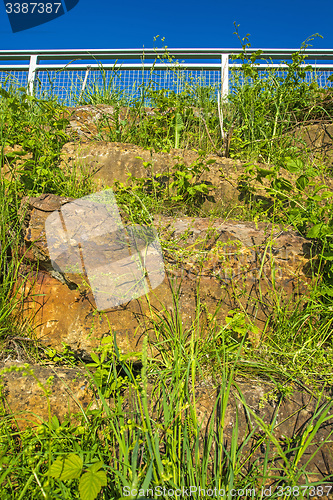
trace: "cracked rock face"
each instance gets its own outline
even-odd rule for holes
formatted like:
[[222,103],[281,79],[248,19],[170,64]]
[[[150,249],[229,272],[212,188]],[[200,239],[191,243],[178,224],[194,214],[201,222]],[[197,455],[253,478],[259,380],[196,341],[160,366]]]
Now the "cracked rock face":
[[[77,414],[87,409],[89,404],[93,402],[94,398],[89,379],[83,370],[66,368],[56,368],[47,366],[31,365],[27,368],[19,363],[10,363],[0,363],[2,390],[5,401],[4,406],[8,413],[13,413],[20,428],[37,425],[44,421],[48,422],[48,407],[45,394],[39,382],[43,385],[45,389],[49,388],[49,399],[51,410],[51,416],[55,415],[62,420],[69,411],[73,414]],[[35,375],[35,379],[31,374],[31,370]]]
[[[193,151],[172,150],[168,153],[164,152],[156,153],[131,144],[113,143],[103,141],[95,142],[86,141],[79,143],[72,142],[64,145],[61,156],[62,160],[60,167],[66,170],[72,170],[76,165],[88,172],[92,173],[94,181],[101,190],[106,186],[112,186],[115,180],[127,183],[129,173],[137,178],[144,177],[151,177],[156,174],[168,173],[177,163],[184,163],[189,166],[199,159],[199,154]],[[237,189],[237,179],[244,169],[240,161],[220,157],[210,154],[208,159],[216,160],[209,167],[209,172],[204,172],[201,179],[212,184],[215,188],[211,190],[217,202],[223,202],[226,206],[237,205],[240,192]],[[150,166],[145,167],[142,162],[150,162]],[[211,206],[207,201],[206,206]]]
[[[70,171],[80,169],[90,174],[98,189],[104,189],[112,186],[116,180],[127,184],[129,174],[136,178],[151,177],[160,174],[170,173],[177,163],[185,164],[189,169],[194,162],[201,160],[197,152],[190,150],[178,150],[174,149],[169,152],[157,152],[146,150],[136,145],[123,143],[100,141],[95,142],[87,140],[79,142],[68,142],[62,147],[60,167],[65,171]],[[246,168],[250,164],[233,159],[220,157],[215,154],[209,154],[206,159],[215,161],[209,165],[209,171],[203,172],[200,180],[211,184],[210,193],[214,197],[214,202],[206,200],[204,204],[204,209],[222,208],[226,211],[237,211],[243,205],[249,188],[253,198],[268,203],[272,202],[267,190],[270,185],[270,180],[265,177],[258,180],[254,174],[247,179],[242,179]],[[294,185],[299,174],[292,173],[285,169],[281,169],[280,176]],[[333,189],[333,183],[331,177],[322,175],[313,178],[314,182],[327,185],[329,189]],[[271,166],[256,164],[256,166],[272,171]],[[144,162],[149,165],[144,167]]]
[[141,349],[143,334],[147,333],[153,339],[152,319],[158,321],[165,311],[175,310],[171,291],[180,284],[179,306],[184,326],[189,326],[195,317],[197,290],[205,310],[202,314],[202,335],[208,334],[207,316],[218,310],[216,320],[224,326],[226,315],[242,310],[259,330],[249,332],[251,340],[256,343],[266,323],[272,320],[271,316],[276,302],[291,308],[300,297],[306,297],[312,276],[311,242],[292,231],[285,231],[271,225],[235,222],[216,219],[182,217],[177,219],[156,215],[154,222],[162,246],[165,269],[165,277],[162,283],[146,295],[105,311],[98,311],[87,277],[74,273],[58,272],[52,268],[45,235],[45,221],[48,215],[73,200],[52,195],[43,195],[37,198],[22,200],[27,208],[22,252],[21,281],[17,284],[24,299],[23,316],[30,319],[37,337],[43,344],[61,349],[61,343],[65,342],[79,355],[89,358],[89,353],[100,344],[102,338],[115,334],[119,349],[124,353],[133,353],[133,359]]
[[64,112],[64,118],[68,119],[69,123],[66,132],[70,135],[80,139],[89,139],[98,135],[99,130],[98,123],[104,115],[105,116],[112,117],[115,110],[113,106],[99,104],[95,106],[90,105],[80,106],[73,108],[69,107]]
[[333,125],[329,122],[316,123],[307,125],[303,125],[295,129],[293,134],[296,146],[303,148],[307,147],[314,158],[322,159],[323,161],[332,163],[333,157]]
[[[292,387],[289,396],[283,397],[274,385],[266,382],[237,380],[237,389],[232,387],[223,420],[220,411],[215,412],[217,399],[220,405],[224,390],[210,380],[201,380],[195,387],[196,414],[202,437],[200,441],[200,453],[205,439],[205,431],[214,420],[216,430],[223,428],[223,437],[225,449],[230,449],[237,414],[238,422],[238,445],[244,441],[244,436],[253,435],[243,449],[244,456],[248,453],[249,461],[263,461],[266,450],[264,441],[262,446],[257,446],[263,431],[257,419],[261,419],[266,426],[271,426],[274,421],[274,428],[271,432],[278,441],[282,449],[286,450],[291,439],[297,440],[318,410],[325,408],[327,392],[320,402],[307,388]],[[81,418],[85,410],[102,408],[101,402],[94,393],[90,378],[84,370],[76,368],[66,368],[32,365],[24,367],[18,364],[0,363],[2,390],[2,404],[7,415],[14,415],[18,426],[22,429],[48,421],[48,407],[45,396],[40,384],[49,389],[49,399],[51,416],[55,415],[61,422],[70,414],[72,423]],[[306,467],[311,482],[326,479],[332,469],[332,442],[322,445],[323,441],[328,439],[332,426],[332,409],[328,408],[327,419],[318,429],[312,444],[308,447],[299,464],[303,466],[309,461]],[[122,396],[122,406],[126,419],[139,420],[133,390],[127,388]],[[150,416],[157,422],[162,415],[157,409],[159,402],[159,396],[156,392],[156,385],[148,381],[147,392]],[[120,403],[111,398],[107,401],[111,408]],[[190,389],[189,404],[193,404],[193,395]],[[238,390],[243,395],[243,401],[240,400]],[[274,453],[273,443],[269,452]],[[166,384],[165,391],[172,390]],[[309,459],[316,452],[315,458]]]

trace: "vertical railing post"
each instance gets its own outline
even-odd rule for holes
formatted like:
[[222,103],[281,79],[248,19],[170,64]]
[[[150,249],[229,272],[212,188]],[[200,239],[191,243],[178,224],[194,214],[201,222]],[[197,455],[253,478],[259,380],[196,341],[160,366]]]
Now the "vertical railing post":
[[29,68],[28,77],[28,94],[33,95],[34,90],[34,86],[36,75],[37,64],[38,60],[38,56],[36,55],[31,55],[30,58]]
[[221,93],[222,97],[227,97],[229,92],[229,54],[221,54]]
[[86,86],[89,73],[91,69],[91,67],[92,66],[88,65],[86,70],[84,79],[80,93],[79,97],[79,101],[80,101],[83,94]]

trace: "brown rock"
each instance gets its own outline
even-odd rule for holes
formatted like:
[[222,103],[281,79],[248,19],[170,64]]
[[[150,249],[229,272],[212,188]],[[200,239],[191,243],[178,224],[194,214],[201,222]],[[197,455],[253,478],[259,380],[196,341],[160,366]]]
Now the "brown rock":
[[[253,176],[245,174],[246,163],[212,154],[207,155],[204,159],[200,159],[198,152],[187,150],[172,150],[168,153],[149,151],[131,144],[113,143],[101,141],[94,142],[68,143],[64,145],[61,155],[61,168],[70,171],[75,168],[91,174],[97,190],[112,186],[116,180],[127,184],[129,175],[138,178],[150,178],[158,174],[170,173],[177,163],[182,163],[190,167],[194,162],[211,160],[215,162],[209,165],[209,171],[203,173],[200,180],[211,184],[210,194],[214,197],[214,202],[206,201],[204,206],[207,210],[218,207],[220,209],[231,211],[244,205],[247,191],[243,189],[245,185],[253,194],[251,198],[268,202],[272,198],[267,192],[271,182],[268,177],[264,177],[258,182],[255,171],[256,166],[267,171],[271,170],[274,176],[274,170],[271,166],[262,164],[253,164]],[[288,181],[294,186],[299,175],[281,169],[279,176]],[[322,175],[312,179],[315,183],[325,184],[333,190],[333,180]],[[149,162],[148,166],[143,166],[143,162]]]
[[66,133],[75,138],[84,139],[92,139],[98,136],[99,131],[98,124],[103,116],[108,116],[112,117],[115,109],[113,106],[100,104],[96,105],[86,105],[75,107],[70,107],[65,109],[63,116],[65,119],[69,120],[69,124],[66,130]]
[[295,138],[295,144],[302,148],[307,147],[313,157],[319,159],[332,162],[333,158],[333,123],[323,121],[322,122],[299,126],[293,133],[293,137]]
[[[329,438],[333,423],[332,403],[328,393],[323,394],[321,401],[305,388],[291,387],[291,394],[285,398],[273,384],[258,380],[248,381],[237,380],[231,388],[223,421],[221,409],[226,392],[224,386],[217,385],[208,380],[200,380],[195,385],[195,394],[197,423],[201,431],[201,447],[205,440],[205,434],[212,422],[226,449],[229,449],[234,437],[236,414],[238,419],[238,431],[237,438],[239,447],[245,440],[245,436],[252,436],[243,448],[244,460],[248,452],[248,462],[261,464],[266,451],[267,441],[270,442],[270,457],[277,451],[269,435],[268,440],[262,439],[266,434],[264,426],[269,430],[291,461],[293,454],[287,450],[300,443],[300,437],[307,426],[317,421],[320,412],[324,412],[327,404],[327,419],[316,431],[315,435],[298,464],[298,469],[309,461],[306,467],[312,482],[326,479],[332,471],[332,446]],[[90,409],[103,408],[100,400],[95,396],[91,379],[84,370],[46,366],[10,364],[0,364],[2,389],[2,402],[7,415],[14,415],[18,424],[21,429],[49,421],[48,407],[45,393],[47,389],[51,415],[55,415],[62,422],[66,416],[76,414],[76,419],[86,411],[90,404]],[[155,422],[164,423],[162,397],[156,387],[156,381],[150,380],[147,385],[147,394],[150,416]],[[137,410],[136,395],[133,389],[126,389],[122,397],[122,408],[126,417],[140,423],[140,416]],[[193,394],[190,389],[183,402],[182,418],[189,417],[188,408],[193,405]],[[110,397],[107,404],[119,407],[119,402]],[[173,390],[169,385],[163,385],[167,394]],[[287,444],[294,440],[293,446]],[[309,460],[315,452],[315,457]],[[323,445],[324,440],[329,441]]]
[[[30,206],[24,232],[25,246],[23,250],[25,264],[21,266],[21,292],[25,297],[23,315],[31,315],[37,338],[46,345],[60,348],[62,340],[81,356],[87,356],[100,342],[103,337],[115,333],[119,349],[125,353],[140,351],[143,333],[148,333],[153,340],[152,319],[158,320],[157,314],[174,309],[171,288],[180,285],[179,306],[185,328],[195,317],[197,294],[198,288],[201,301],[207,309],[207,314],[219,309],[216,319],[224,324],[225,317],[232,311],[243,310],[261,330],[270,319],[277,299],[282,304],[289,301],[291,306],[302,295],[306,296],[311,277],[311,243],[293,232],[263,224],[246,223],[185,217],[180,219],[161,216],[155,218],[155,226],[164,241],[164,257],[166,276],[163,282],[148,294],[104,312],[97,312],[93,295],[87,284],[87,280],[75,274],[63,273],[52,269],[45,236],[45,221],[51,210],[69,202],[69,198],[62,198],[51,195],[44,195],[24,202]],[[252,331],[253,342],[257,338]]]
[[[51,414],[62,420],[69,411],[77,414],[87,409],[88,405],[94,400],[93,391],[90,387],[90,380],[83,370],[76,369],[34,365],[24,365],[17,363],[0,363],[0,372],[2,388],[2,402],[7,413],[14,415],[20,428],[37,425],[44,421],[48,422],[49,418],[46,392],[48,392]],[[31,373],[34,372],[34,378]]]
[[[176,164],[182,162],[189,166],[199,159],[198,153],[194,151],[178,150],[172,150],[168,153],[162,152],[156,153],[131,144],[113,143],[100,141],[96,142],[68,143],[63,146],[61,168],[70,170],[76,166],[92,173],[98,189],[112,186],[115,180],[122,182],[128,182],[128,173],[137,178],[144,177],[151,177],[156,174],[162,174],[168,172]],[[244,170],[242,163],[238,161],[220,157],[215,155],[209,155],[205,160],[213,159],[216,163],[209,165],[209,172],[204,172],[202,180],[211,183],[215,188],[212,193],[216,201],[234,205],[238,203],[239,193],[237,189],[238,177]],[[144,167],[142,162],[149,162],[152,166]]]
[[[111,130],[123,127],[120,122],[124,122],[128,125],[137,126],[142,118],[148,120],[153,117],[166,115],[174,113],[175,109],[172,108],[162,111],[149,107],[142,107],[138,110],[137,108],[126,106],[113,106],[104,104],[86,105],[66,108],[63,115],[64,118],[69,120],[69,124],[66,130],[70,137],[77,139],[107,139]],[[197,117],[201,116],[201,112],[198,108],[193,108],[193,114]]]

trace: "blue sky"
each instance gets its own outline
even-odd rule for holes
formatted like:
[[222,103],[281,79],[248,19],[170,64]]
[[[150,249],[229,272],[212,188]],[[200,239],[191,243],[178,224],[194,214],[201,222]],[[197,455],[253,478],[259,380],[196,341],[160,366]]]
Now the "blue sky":
[[[333,0],[325,0],[315,3],[309,0],[286,0],[274,1],[268,0],[206,1],[170,0],[166,1],[150,0],[141,2],[130,0],[125,2],[102,0],[79,0],[78,5],[64,15],[38,27],[16,33],[12,33],[3,2],[0,5],[0,50],[15,49],[88,48],[149,48],[155,46],[160,47],[166,45],[171,48],[186,47],[239,48],[240,44],[234,33],[234,21],[240,25],[239,32],[242,37],[249,33],[251,46],[255,48],[298,48],[307,37],[315,33],[322,34],[323,39],[316,38],[312,43],[313,48],[333,48]],[[156,34],[166,38],[164,43],[153,41]]]

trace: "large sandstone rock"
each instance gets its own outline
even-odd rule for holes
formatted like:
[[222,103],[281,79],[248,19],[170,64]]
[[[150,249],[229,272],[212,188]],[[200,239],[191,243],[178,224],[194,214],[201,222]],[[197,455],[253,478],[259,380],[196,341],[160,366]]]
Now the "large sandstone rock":
[[[66,132],[71,138],[81,140],[107,139],[111,129],[116,130],[121,122],[125,122],[127,126],[132,125],[138,125],[142,116],[148,120],[156,115],[156,110],[149,107],[142,107],[139,111],[137,108],[112,106],[113,105],[100,104],[92,105],[91,104],[73,107],[69,107],[64,110],[63,117],[69,121]],[[164,115],[173,112],[172,108],[157,114]],[[199,117],[200,111],[194,108],[193,111],[195,116]]]
[[[148,177],[169,172],[178,163],[183,163],[188,166],[201,159],[196,151],[172,150],[168,152],[161,152],[157,153],[131,144],[113,143],[102,141],[94,142],[74,142],[65,144],[62,150],[61,159],[61,167],[66,170],[76,168],[92,173],[97,188],[101,189],[107,186],[112,187],[114,181],[128,182],[128,173],[137,178]],[[243,164],[239,161],[224,158],[214,155],[210,155],[202,161],[212,160],[216,162],[209,165],[209,172],[204,172],[200,180],[208,182],[216,188],[211,191],[217,202],[234,206],[239,204],[238,178],[244,171]],[[149,162],[152,166],[144,167],[143,162]]]
[[90,379],[83,370],[59,367],[32,365],[25,365],[21,363],[8,362],[0,364],[0,376],[2,387],[2,403],[7,413],[14,415],[20,428],[37,425],[44,421],[47,422],[49,417],[46,393],[47,391],[52,415],[56,416],[62,420],[68,412],[75,414],[85,411],[94,401],[94,394],[90,384]]
[[332,164],[333,158],[333,123],[322,121],[324,122],[315,123],[307,125],[302,125],[296,129],[293,133],[296,145],[301,148],[306,147],[314,158],[321,159]]
[[[253,175],[246,174],[246,167],[249,163],[227,158],[223,158],[214,154],[210,154],[201,159],[198,152],[190,150],[174,150],[156,153],[131,144],[86,141],[86,142],[73,142],[65,144],[62,149],[60,167],[66,171],[76,170],[78,176],[81,171],[91,175],[97,189],[102,189],[113,186],[113,183],[117,180],[126,184],[129,180],[129,175],[138,178],[151,178],[159,174],[171,173],[177,163],[182,163],[189,167],[197,161],[204,161],[213,160],[214,163],[209,164],[209,171],[204,172],[199,180],[211,184],[210,193],[215,201],[206,201],[204,205],[206,211],[217,208],[220,213],[228,212],[236,216],[251,192],[252,200],[260,200],[268,203],[272,203],[271,196],[268,192],[271,181],[269,177],[257,176],[256,168],[263,169],[267,172],[271,171],[273,179],[276,174],[273,166],[261,164],[252,165]],[[292,173],[285,169],[281,169],[278,177],[290,182],[295,189],[296,181],[301,173]],[[333,190],[333,183],[331,178],[321,174],[310,180],[318,184],[324,184]],[[288,194],[292,196],[293,190]],[[148,167],[143,165],[149,163]]]
[[103,116],[112,117],[116,107],[102,104],[98,104],[96,105],[85,105],[74,107],[69,107],[64,110],[63,117],[69,121],[66,133],[73,138],[84,139],[92,139],[97,137],[99,133],[99,123]]
[[45,220],[52,212],[72,200],[52,195],[43,195],[37,198],[24,199],[22,203],[27,207],[22,251],[21,282],[17,284],[25,298],[23,312],[25,318],[30,316],[36,336],[45,345],[61,348],[61,342],[67,343],[79,355],[85,357],[100,344],[102,337],[116,334],[119,349],[126,354],[140,351],[143,335],[148,334],[153,341],[155,337],[152,321],[159,321],[163,315],[175,311],[172,290],[180,286],[178,301],[181,317],[185,328],[195,319],[198,294],[204,307],[202,314],[202,336],[211,328],[205,319],[217,310],[216,319],[219,324],[224,324],[225,318],[232,311],[244,311],[248,317],[259,329],[258,334],[249,330],[252,341],[256,342],[266,323],[273,322],[272,314],[276,303],[290,307],[302,296],[306,296],[312,276],[311,242],[292,231],[286,231],[262,223],[258,224],[184,217],[179,219],[161,216],[155,218],[155,226],[162,242],[166,274],[162,283],[147,295],[102,312],[97,311],[93,295],[85,279],[76,274],[56,271],[52,268],[45,235]]
[[[85,105],[72,108],[67,108],[64,112],[64,117],[70,121],[66,131],[71,139],[88,141],[99,140],[107,140],[110,127],[114,129],[119,126],[118,122],[125,121],[137,125],[140,118],[137,113],[127,107],[116,108],[115,106],[99,104],[95,105]],[[326,161],[331,161],[333,157],[333,126],[327,119],[327,115],[321,111],[321,115],[311,123],[306,122],[293,130],[291,134],[295,140],[295,145],[302,149],[305,145],[313,157],[320,158]],[[154,117],[156,111],[152,108],[142,108],[141,112],[144,114],[145,118]],[[325,108],[329,110],[332,106],[331,96],[327,95],[323,102],[322,109]],[[201,111],[193,107],[194,116],[199,117]],[[66,158],[68,150],[67,144],[64,149],[64,158]],[[93,149],[91,156],[93,157],[92,162],[93,164],[96,160]],[[78,152],[77,159],[82,162],[82,158]],[[102,163],[105,160],[101,157],[96,159]],[[164,113],[172,112],[171,108]],[[158,163],[158,154],[156,157],[156,163]]]
[[[195,386],[196,415],[202,438],[201,444],[205,443],[205,433],[213,422],[218,436],[223,430],[223,444],[228,451],[234,437],[236,414],[238,421],[238,441],[239,447],[251,433],[251,438],[243,449],[244,460],[248,452],[248,460],[253,463],[261,464],[266,452],[267,441],[263,440],[259,446],[260,441],[265,435],[264,425],[278,441],[291,461],[292,453],[287,450],[300,443],[300,437],[313,418],[328,405],[328,418],[317,430],[316,434],[297,466],[302,466],[317,452],[306,468],[311,482],[327,479],[332,467],[332,445],[329,439],[333,423],[332,403],[327,400],[328,392],[320,401],[306,388],[292,387],[290,395],[285,398],[273,384],[258,380],[248,381],[236,380],[228,398],[225,416],[222,422],[221,404],[225,394],[224,385],[219,385],[210,380],[198,380]],[[77,421],[86,410],[102,408],[101,402],[95,393],[91,378],[83,369],[31,365],[25,368],[18,364],[0,363],[0,370],[2,389],[2,402],[5,414],[14,416],[18,425],[21,429],[49,421],[49,416],[45,393],[47,388],[51,412],[51,416],[55,415],[61,422],[70,414],[72,423],[74,414]],[[156,422],[164,422],[163,407],[159,408],[162,400],[156,388],[156,381],[148,380],[147,393],[150,417]],[[141,424],[136,402],[137,395],[130,389],[126,389],[122,397],[121,406],[126,417]],[[193,394],[190,389],[183,406],[181,417],[186,418],[188,406],[193,405]],[[119,408],[119,402],[111,398],[107,401],[110,406]],[[166,384],[164,389],[168,395],[174,388]],[[275,450],[270,437],[271,453]]]

